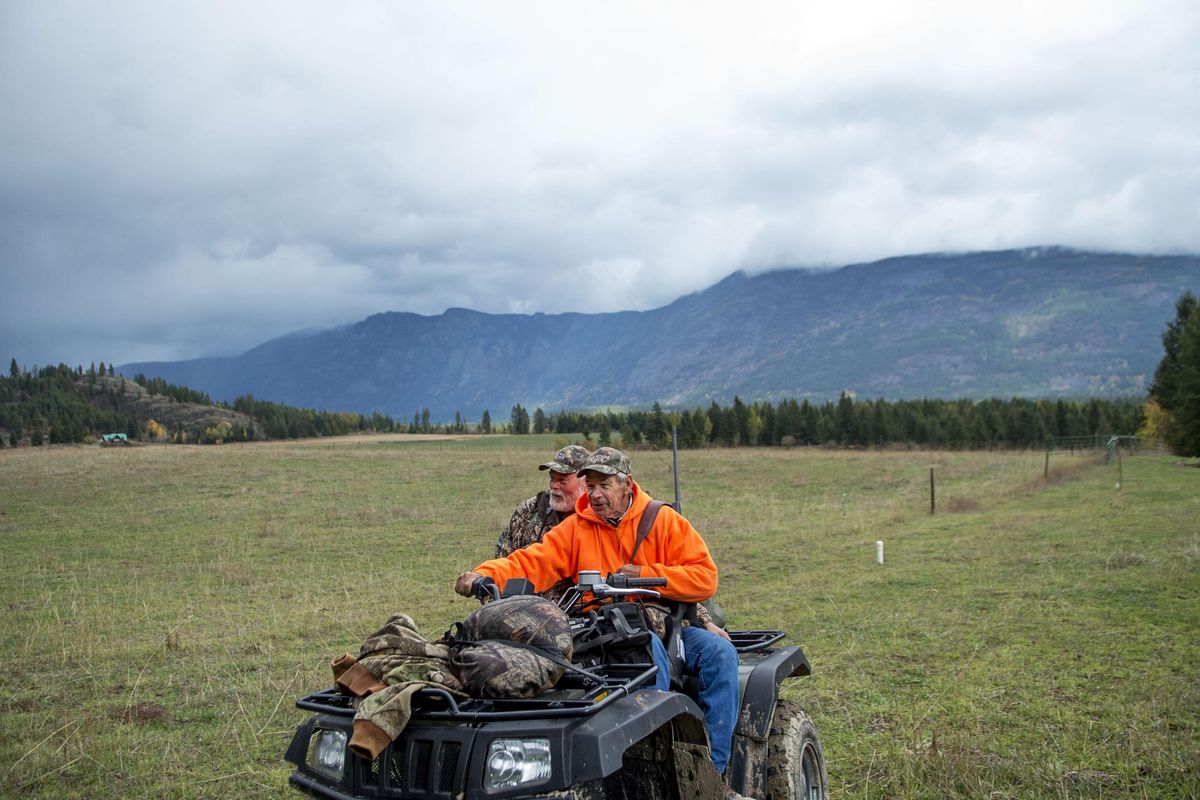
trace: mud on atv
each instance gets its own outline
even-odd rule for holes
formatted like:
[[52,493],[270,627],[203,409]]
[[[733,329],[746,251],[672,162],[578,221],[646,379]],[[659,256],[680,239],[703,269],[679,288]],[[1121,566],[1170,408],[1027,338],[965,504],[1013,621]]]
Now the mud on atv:
[[[673,680],[674,691],[654,691],[657,668],[647,657],[630,660],[626,642],[649,633],[639,600],[659,596],[650,586],[663,586],[665,581],[585,572],[561,600],[571,619],[577,669],[568,669],[552,690],[530,699],[456,699],[445,691],[424,688],[414,698],[412,719],[403,731],[373,762],[357,757],[348,748],[355,713],[351,698],[332,688],[303,697],[295,705],[315,714],[299,726],[284,757],[296,767],[289,780],[292,786],[321,798],[438,798],[576,798],[580,800],[684,800],[723,797],[723,782],[709,757],[707,733],[694,679]],[[811,674],[810,666],[799,646],[777,646],[785,634],[780,631],[730,631],[739,659],[740,710],[726,772],[729,784],[744,796],[774,800],[825,800],[828,796],[827,773],[821,744],[811,719],[793,702],[779,697],[783,680]],[[667,653],[677,653],[678,614],[668,631]],[[531,592],[527,581],[513,580],[506,587],[506,595]]]

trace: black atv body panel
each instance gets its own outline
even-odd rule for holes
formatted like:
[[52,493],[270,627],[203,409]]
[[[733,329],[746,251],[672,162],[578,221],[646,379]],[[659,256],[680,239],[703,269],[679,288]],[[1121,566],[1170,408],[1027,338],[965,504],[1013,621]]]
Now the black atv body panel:
[[[343,731],[349,739],[354,718],[340,710],[316,715],[298,729],[285,757],[298,768],[289,779],[293,786],[317,797],[334,798],[486,798],[528,797],[530,790],[557,791],[599,779],[620,770],[626,749],[677,719],[676,730],[688,732],[694,743],[705,745],[703,715],[693,700],[679,693],[643,690],[599,706],[593,714],[579,711],[556,717],[526,718],[527,709],[514,714],[481,712],[457,722],[416,716],[401,735],[371,763],[347,753],[343,778],[335,782],[306,762],[312,735],[319,729]],[[483,790],[485,762],[492,740],[546,738],[551,748],[551,775],[539,786],[486,794]],[[320,703],[312,696],[305,699],[309,708]]]
[[[644,687],[652,685],[657,668],[649,664],[608,665],[597,671],[606,680],[601,687],[573,683],[569,672],[553,691],[527,700],[457,700],[441,690],[422,690],[414,704],[414,716],[402,734],[372,763],[346,752],[342,777],[335,779],[309,764],[308,755],[313,734],[320,730],[338,730],[351,737],[354,711],[350,698],[331,689],[305,696],[295,705],[316,714],[299,727],[284,758],[296,766],[289,783],[308,794],[330,799],[395,798],[399,800],[472,798],[595,797],[588,788],[620,771],[629,748],[670,726],[670,740],[707,748],[703,713],[695,701],[696,682],[686,682],[683,692],[662,692]],[[784,635],[777,631],[732,632],[731,636],[739,654],[740,713],[734,736],[728,774],[735,789],[766,785],[764,748],[780,683],[787,677],[810,674],[809,664],[799,647],[773,647]],[[490,744],[499,738],[544,738],[551,744],[551,775],[537,786],[490,793],[484,792],[483,781]]]

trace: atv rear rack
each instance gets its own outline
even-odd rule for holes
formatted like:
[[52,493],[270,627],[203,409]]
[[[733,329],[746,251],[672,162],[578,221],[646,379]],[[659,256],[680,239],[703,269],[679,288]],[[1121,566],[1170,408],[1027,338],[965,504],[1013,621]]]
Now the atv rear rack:
[[749,631],[728,631],[730,638],[736,650],[740,653],[758,651],[766,648],[786,637],[786,632],[775,630],[751,630]]

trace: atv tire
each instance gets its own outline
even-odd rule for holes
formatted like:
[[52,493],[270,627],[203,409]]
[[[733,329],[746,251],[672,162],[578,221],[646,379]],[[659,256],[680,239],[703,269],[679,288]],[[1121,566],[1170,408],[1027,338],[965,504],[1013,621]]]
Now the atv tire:
[[781,700],[777,703],[772,719],[768,741],[767,782],[767,795],[770,800],[829,800],[828,775],[822,748],[813,722],[800,708],[790,701]]

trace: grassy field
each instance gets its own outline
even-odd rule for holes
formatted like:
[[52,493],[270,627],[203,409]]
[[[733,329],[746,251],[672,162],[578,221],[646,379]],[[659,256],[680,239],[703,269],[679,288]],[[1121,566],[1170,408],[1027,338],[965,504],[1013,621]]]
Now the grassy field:
[[[814,717],[823,737],[834,795],[840,798],[1200,798],[1200,471],[1166,457],[1125,458],[1121,491],[1115,490],[1116,469],[1085,457],[1055,456],[1050,481],[1044,481],[1042,453],[843,452],[766,449],[683,453],[683,508],[709,542],[722,572],[720,597],[735,627],[784,627],[806,649],[816,673],[786,689]],[[302,715],[292,705],[296,695],[329,684],[329,657],[352,650],[393,611],[407,611],[433,637],[474,606],[451,592],[452,577],[486,557],[513,506],[542,486],[534,465],[555,450],[554,437],[491,437],[464,441],[208,447],[46,448],[0,451],[0,587],[3,670],[0,674],[0,795],[29,798],[286,796],[285,746]],[[636,453],[634,473],[653,495],[670,499],[670,453]],[[929,515],[929,466],[938,468],[938,514]],[[886,565],[875,564],[875,540],[886,541]]]

